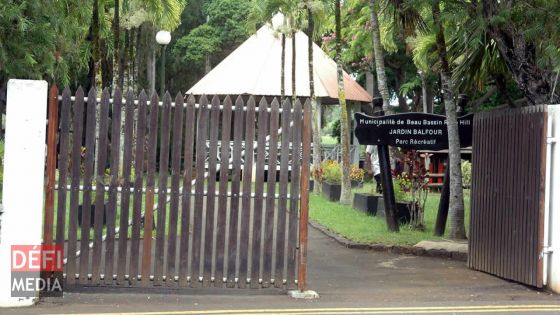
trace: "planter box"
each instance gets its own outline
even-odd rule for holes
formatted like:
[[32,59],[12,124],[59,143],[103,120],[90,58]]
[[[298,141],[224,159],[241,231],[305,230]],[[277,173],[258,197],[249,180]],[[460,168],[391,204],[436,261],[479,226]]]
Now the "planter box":
[[340,200],[341,190],[341,184],[336,184],[325,182],[323,182],[322,187],[322,193],[324,197],[331,201],[338,201]]
[[411,219],[409,208],[409,204],[407,203],[399,203],[398,201],[397,206],[397,214],[398,220],[401,224],[405,224],[410,223]]
[[380,196],[366,193],[355,193],[353,198],[353,202],[352,206],[356,209],[366,213],[366,214],[376,216],[378,212],[379,199],[383,200]]
[[361,187],[363,186],[363,182],[351,180],[351,187],[354,188]]

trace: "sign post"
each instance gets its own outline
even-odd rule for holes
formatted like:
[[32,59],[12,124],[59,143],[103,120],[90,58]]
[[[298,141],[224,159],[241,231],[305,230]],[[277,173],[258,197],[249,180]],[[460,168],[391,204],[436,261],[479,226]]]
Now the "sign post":
[[[447,127],[446,117],[442,115],[419,113],[407,113],[376,117],[369,116],[362,113],[356,113],[355,116],[357,123],[355,130],[355,134],[361,144],[380,145],[386,145],[418,150],[432,150],[436,151],[448,148]],[[458,119],[461,147],[471,146],[472,141],[472,128],[473,114],[469,114]]]
[[[389,146],[382,144],[377,146],[381,178],[383,190],[382,190],[386,216],[387,225],[390,231],[399,232],[399,225],[397,215],[396,203],[392,179],[390,158],[389,151]],[[383,110],[378,112],[379,117],[384,115]]]
[[[376,145],[378,149],[384,200],[386,209],[388,228],[392,231],[399,231],[396,215],[396,208],[390,164],[388,146],[395,146],[403,148],[419,150],[431,150],[436,151],[448,148],[447,120],[445,116],[425,113],[407,113],[385,116],[382,114],[374,117],[359,113],[355,114],[356,125],[355,134],[360,144],[369,145]],[[460,143],[461,147],[471,146],[472,139],[473,113],[458,118]]]

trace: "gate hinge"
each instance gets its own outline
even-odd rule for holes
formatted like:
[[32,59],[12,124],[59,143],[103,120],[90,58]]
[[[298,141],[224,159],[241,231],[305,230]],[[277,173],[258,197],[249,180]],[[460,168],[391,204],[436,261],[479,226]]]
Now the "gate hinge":
[[554,251],[553,247],[544,247],[542,251],[542,254],[550,254],[554,252]]
[[551,144],[556,143],[556,138],[554,137],[547,137],[547,144]]

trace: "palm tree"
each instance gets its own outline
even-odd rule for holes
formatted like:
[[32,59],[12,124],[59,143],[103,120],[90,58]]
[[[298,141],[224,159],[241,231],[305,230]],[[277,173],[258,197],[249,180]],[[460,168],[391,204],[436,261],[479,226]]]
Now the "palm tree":
[[450,227],[449,236],[454,239],[466,239],[464,220],[464,205],[462,183],[461,161],[459,136],[457,118],[457,107],[453,98],[453,86],[450,69],[447,56],[447,52],[443,24],[441,20],[440,0],[433,0],[432,5],[432,13],[434,25],[436,32],[436,42],[440,65],[440,72],[447,122],[449,149],[449,156],[448,163],[450,178]]
[[99,60],[99,5],[98,0],[94,0],[92,6],[92,18],[89,31],[88,39],[91,43],[91,54],[89,62],[89,68],[88,77],[89,85],[86,90],[96,86],[97,72],[98,68],[97,64]]
[[[318,108],[314,87],[314,77],[313,52],[314,19],[310,1],[307,2],[308,26],[307,34],[308,36],[308,51],[309,73],[309,80],[310,96],[313,113],[312,125],[313,139],[313,170],[318,170],[321,162],[321,127],[319,123],[320,108]],[[314,182],[315,182],[314,189],[314,193],[321,193],[322,189],[322,185],[319,184],[321,179],[317,177],[321,176],[321,174],[317,172],[313,172]]]
[[[292,101],[294,101],[297,95],[296,86],[296,77],[295,73],[296,67],[296,41],[295,34],[300,30],[307,27],[308,43],[309,84],[310,90],[310,96],[314,110],[313,128],[313,143],[314,147],[313,162],[314,168],[317,168],[321,161],[320,156],[321,149],[320,144],[321,139],[320,132],[320,126],[317,125],[319,111],[314,89],[313,50],[313,39],[317,36],[323,22],[325,14],[325,7],[323,1],[313,0],[307,0],[303,3],[291,0],[274,0],[264,1],[258,0],[253,2],[251,13],[248,22],[251,29],[258,23],[267,22],[272,17],[278,13],[282,13],[284,17],[282,25],[279,26],[277,30],[281,35],[281,45],[282,49],[281,58],[281,97],[285,98],[285,48],[286,34],[292,39]],[[314,191],[319,193],[322,185],[315,185]]]
[[342,182],[340,202],[344,204],[350,204],[352,196],[351,194],[350,171],[350,147],[349,120],[346,101],[341,53],[342,49],[341,34],[341,5],[340,0],[335,0],[335,22],[336,44],[336,54],[335,59],[337,66],[337,71],[338,91],[339,101],[341,108],[341,116],[340,120],[341,130],[342,158]]
[[[286,45],[286,35],[291,35],[291,31],[289,25],[289,18],[285,15],[290,12],[291,0],[253,0],[251,3],[251,9],[247,21],[247,26],[251,31],[255,31],[255,25],[263,23],[269,23],[273,17],[280,13],[282,16],[282,20],[280,25],[271,25],[276,28],[275,30],[281,37],[281,52],[280,89],[281,99],[285,99],[285,67]],[[295,57],[295,49],[293,49],[293,57]],[[292,85],[292,94],[294,91],[295,89]],[[295,80],[293,73],[292,74],[292,80]],[[295,68],[293,65],[292,69],[294,72]],[[294,42],[291,46],[295,47]]]
[[[156,44],[154,39],[156,30],[163,30],[172,31],[177,28],[181,21],[181,15],[186,4],[186,0],[148,0],[144,1],[137,0],[123,1],[122,16],[127,21],[126,28],[137,29],[137,42],[136,51],[137,57],[144,57],[145,66],[142,70],[146,70],[148,85],[151,91],[155,89],[155,64],[156,58],[155,54],[156,48]],[[140,67],[138,70],[140,77]],[[144,82],[139,83],[141,86]],[[137,82],[142,80],[136,80]]]
[[387,114],[392,112],[389,101],[390,100],[384,61],[384,52],[381,43],[379,24],[376,5],[375,0],[370,0],[369,5],[370,3],[372,34],[373,49],[374,55],[375,65],[377,77],[377,85],[380,93],[383,99],[383,109]]

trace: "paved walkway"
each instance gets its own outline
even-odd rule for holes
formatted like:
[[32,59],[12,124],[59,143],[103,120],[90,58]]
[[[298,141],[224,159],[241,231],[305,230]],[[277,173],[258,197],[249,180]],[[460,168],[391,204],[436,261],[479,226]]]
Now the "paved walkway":
[[[511,313],[511,309],[505,309],[503,305],[517,305],[519,313],[533,314],[541,310],[560,314],[560,297],[510,282],[482,273],[469,270],[464,262],[437,258],[410,256],[345,248],[311,227],[309,251],[309,287],[321,295],[319,300],[295,300],[278,291],[270,290],[243,290],[225,291],[189,289],[162,293],[147,292],[133,293],[126,289],[96,289],[86,293],[67,293],[63,299],[52,299],[32,308],[17,310],[0,309],[0,314],[130,312],[173,312],[167,314],[183,314],[187,311],[269,309],[263,313],[271,313],[271,308],[285,315],[288,310],[301,309],[296,314],[350,314],[354,313],[377,314],[400,313],[477,313],[491,311]],[[555,310],[538,306],[556,304],[559,308]],[[236,314],[248,312],[238,310]],[[390,310],[386,307],[396,307]]]

